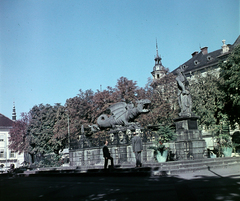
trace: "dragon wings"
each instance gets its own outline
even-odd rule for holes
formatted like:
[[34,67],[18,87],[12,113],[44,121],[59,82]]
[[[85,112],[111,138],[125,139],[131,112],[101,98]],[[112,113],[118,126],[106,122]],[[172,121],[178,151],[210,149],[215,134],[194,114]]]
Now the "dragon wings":
[[117,103],[112,105],[107,109],[111,109],[110,110],[116,120],[120,119],[121,118],[123,117],[121,116],[125,116],[125,115],[131,107],[134,107],[130,104],[126,104],[125,102],[119,102]]

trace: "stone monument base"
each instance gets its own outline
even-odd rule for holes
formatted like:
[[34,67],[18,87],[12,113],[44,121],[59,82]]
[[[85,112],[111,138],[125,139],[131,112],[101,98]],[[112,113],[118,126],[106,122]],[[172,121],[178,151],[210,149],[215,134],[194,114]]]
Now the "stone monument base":
[[[70,164],[71,166],[75,166],[86,167],[96,165],[94,166],[99,166],[99,165],[103,167],[104,161],[102,146],[101,147],[87,148],[78,149],[74,150],[70,150],[69,154]],[[131,164],[135,165],[136,164],[136,160],[135,155],[132,150],[132,145],[130,144],[128,144],[123,145],[109,145],[108,147],[112,157],[114,161],[114,165]],[[141,155],[141,159],[143,164],[146,163],[156,163],[154,158],[154,154],[152,149],[148,149],[149,146],[153,146],[153,142],[146,142],[148,143],[143,143],[143,151]]]
[[185,116],[174,119],[175,125],[176,125],[176,129],[177,139],[175,143],[176,153],[176,159],[179,160],[197,159],[201,159],[204,157],[204,153],[206,149],[206,144],[205,140],[202,139],[202,135],[200,131],[198,129],[197,120],[199,117],[198,117],[194,115],[190,116]]
[[187,141],[177,141],[175,142],[176,154],[176,159],[179,160],[184,160],[197,159],[201,159],[205,156],[204,155],[206,147],[206,143],[205,140],[191,140]]

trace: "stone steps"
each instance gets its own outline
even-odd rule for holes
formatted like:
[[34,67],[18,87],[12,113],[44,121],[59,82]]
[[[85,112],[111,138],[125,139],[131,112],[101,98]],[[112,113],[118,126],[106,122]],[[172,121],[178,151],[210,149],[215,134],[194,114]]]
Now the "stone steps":
[[168,174],[168,175],[180,173],[189,172],[193,172],[201,170],[210,169],[225,168],[229,168],[233,166],[239,166],[240,169],[240,157],[226,157],[226,158],[202,159],[190,161],[178,161],[163,163],[151,168],[153,168],[153,175],[157,175]]
[[228,157],[224,158],[210,158],[194,160],[182,161],[172,161],[161,163],[151,162],[153,163],[147,163],[143,164],[143,167],[139,168],[134,168],[134,164],[125,164],[122,166],[116,166],[114,169],[106,170],[103,169],[103,165],[94,166],[74,167],[71,166],[69,167],[41,168],[33,170],[18,174],[18,176],[103,176],[101,175],[108,176],[153,176],[168,175],[172,175],[181,173],[194,172],[202,170],[211,170],[221,168],[230,168],[234,166],[240,166],[240,157]]

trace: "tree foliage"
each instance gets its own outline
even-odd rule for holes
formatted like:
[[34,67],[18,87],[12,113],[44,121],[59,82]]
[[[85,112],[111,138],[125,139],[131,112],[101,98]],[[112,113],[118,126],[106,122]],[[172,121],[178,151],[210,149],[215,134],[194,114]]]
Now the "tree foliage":
[[171,125],[173,122],[173,117],[174,119],[177,115],[178,108],[177,103],[177,89],[175,77],[176,76],[171,73],[170,74],[168,69],[164,69],[166,70],[166,75],[160,79],[152,82],[153,81],[149,80],[151,84],[148,84],[147,87],[146,98],[149,98],[151,101],[151,106],[150,111],[148,114],[141,116],[141,118],[144,122],[141,123],[146,126],[149,125],[159,125],[157,124]]
[[172,141],[176,139],[176,136],[174,130],[168,125],[163,125],[165,126],[160,125],[158,130],[157,133],[158,138],[157,140],[162,142],[163,143],[171,142]]
[[117,83],[115,91],[118,96],[118,100],[123,101],[128,103],[130,102],[134,102],[136,99],[136,95],[135,95],[137,87],[136,84],[137,84],[136,81],[129,80],[125,77],[120,77],[117,81]]
[[[65,105],[56,104],[52,106],[48,104],[44,105],[43,104],[35,105],[30,111],[28,121],[24,119],[16,123],[12,132],[12,141],[16,141],[10,146],[20,152],[27,150],[31,154],[38,154],[42,155],[54,152],[57,156],[60,150],[62,150],[67,147],[69,141],[74,141],[79,140],[83,127],[88,137],[95,138],[106,135],[106,131],[99,131],[93,134],[90,130],[89,125],[96,124],[96,120],[102,113],[106,113],[109,106],[118,102],[125,102],[135,104],[137,100],[144,99],[150,99],[152,102],[151,112],[147,114],[141,115],[136,119],[142,126],[147,127],[147,126],[161,123],[168,124],[173,120],[175,104],[174,99],[176,94],[174,86],[175,80],[173,74],[169,74],[158,82],[159,87],[155,87],[155,90],[150,84],[150,79],[148,85],[144,88],[138,87],[136,82],[123,77],[119,78],[115,87],[108,87],[103,91],[93,92],[91,89],[84,91],[80,89],[78,95],[72,98],[67,99]],[[17,133],[22,133],[18,137]]]
[[33,107],[30,112],[31,116],[31,119],[28,126],[29,133],[31,137],[31,144],[30,144],[32,149],[31,152],[33,153],[37,153],[42,154],[54,152],[58,154],[60,147],[56,146],[53,145],[55,145],[51,139],[54,135],[54,125],[56,124],[57,120],[57,114],[56,116],[59,106],[60,108],[60,104],[56,104],[55,106],[52,106],[48,104],[46,105],[41,104]]
[[215,132],[220,129],[219,128],[219,124],[224,121],[226,120],[226,118],[223,114],[222,112],[223,106],[222,98],[223,94],[219,89],[219,76],[218,72],[214,71],[209,71],[203,74],[199,73],[196,73],[192,79],[190,81],[190,92],[192,96],[192,99],[193,105],[192,109],[195,114],[200,117],[199,122],[199,126],[210,131]]
[[9,135],[9,149],[19,153],[20,154],[24,152],[28,152],[30,147],[29,148],[30,137],[28,134],[28,126],[30,119],[30,117],[28,113],[22,113],[21,115],[21,119],[14,122],[13,124],[13,128],[10,130]]
[[69,127],[71,138],[72,139],[76,139],[78,135],[81,131],[81,125],[86,124],[86,125],[93,121],[94,117],[92,116],[94,115],[93,108],[93,91],[89,90],[88,90],[84,92],[80,89],[80,93],[75,97],[68,99],[67,100],[65,105],[67,114],[69,119]]
[[68,123],[68,115],[64,106],[58,105],[58,106],[55,116],[56,114],[56,119],[55,123],[53,127],[53,134],[49,142],[52,147],[53,150],[58,153],[59,150],[63,150],[64,148],[69,147],[69,142]]
[[220,84],[220,88],[224,95],[223,97],[224,103],[224,110],[226,114],[227,114],[230,121],[232,127],[234,127],[236,123],[240,124],[240,71],[240,45],[238,45],[232,52],[225,61],[221,62],[219,65],[220,69],[221,67],[220,74],[221,79]]

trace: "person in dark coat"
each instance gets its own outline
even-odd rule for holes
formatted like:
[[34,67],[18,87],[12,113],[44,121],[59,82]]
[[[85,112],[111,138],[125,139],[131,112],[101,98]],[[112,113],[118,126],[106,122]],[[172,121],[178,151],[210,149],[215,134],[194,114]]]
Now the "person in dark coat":
[[113,159],[110,154],[109,150],[107,146],[108,145],[108,141],[106,139],[103,149],[103,155],[105,160],[104,165],[104,169],[107,169],[108,161],[110,158],[111,162],[111,168],[114,168]]
[[136,167],[142,167],[141,158],[141,153],[143,149],[142,142],[141,138],[138,136],[137,136],[135,132],[133,133],[134,137],[132,139],[132,149],[135,154],[136,160]]

